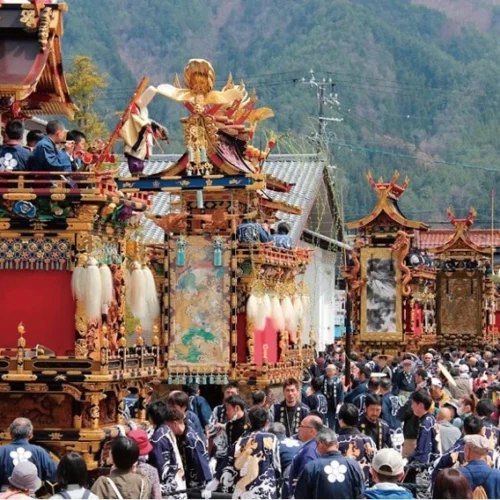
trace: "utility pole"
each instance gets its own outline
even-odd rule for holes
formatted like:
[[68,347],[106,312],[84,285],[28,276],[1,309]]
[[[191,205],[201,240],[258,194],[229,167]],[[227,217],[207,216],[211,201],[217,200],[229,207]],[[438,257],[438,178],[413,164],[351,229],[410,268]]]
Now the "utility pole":
[[[325,107],[328,106],[332,108],[336,108],[340,107],[340,102],[338,101],[337,94],[333,93],[335,85],[331,78],[324,78],[320,81],[316,80],[314,70],[310,69],[310,79],[302,78],[302,83],[316,89],[317,96],[318,116],[318,128],[317,137],[312,138],[316,140],[318,153],[322,150],[326,151],[329,160],[330,160],[329,141],[327,133],[327,124],[331,122],[341,123],[344,119],[340,118],[330,117],[325,116]],[[327,88],[330,87],[330,91],[327,96]]]

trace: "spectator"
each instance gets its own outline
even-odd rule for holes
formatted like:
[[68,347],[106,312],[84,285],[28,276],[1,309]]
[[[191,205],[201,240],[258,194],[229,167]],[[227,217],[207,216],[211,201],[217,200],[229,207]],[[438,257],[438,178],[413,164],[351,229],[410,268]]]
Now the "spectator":
[[323,423],[320,417],[313,415],[309,415],[304,418],[299,427],[298,434],[298,438],[303,444],[293,460],[290,471],[289,488],[290,495],[292,494],[297,483],[299,477],[307,463],[320,457],[319,456],[317,449],[316,437],[323,427]]
[[393,390],[395,395],[400,395],[400,404],[404,405],[412,393],[416,388],[415,380],[414,380],[412,368],[413,368],[413,364],[411,359],[405,359],[402,363],[403,369],[395,373],[394,378]]
[[154,431],[150,439],[153,449],[150,455],[151,464],[157,469],[160,479],[161,492],[163,497],[168,497],[175,494],[175,491],[186,489],[185,474],[180,454],[177,445],[175,436],[170,428],[166,425],[166,419],[168,411],[166,404],[162,401],[157,401],[147,406],[147,416],[150,423],[154,426]]
[[472,499],[473,496],[471,487],[466,477],[458,469],[448,468],[440,471],[434,482],[433,493],[432,499]]
[[46,450],[42,447],[30,444],[29,442],[33,437],[33,426],[30,420],[23,418],[17,418],[10,424],[9,431],[12,438],[12,442],[6,445],[0,447],[0,486],[7,485],[9,476],[11,475],[16,463],[25,458],[34,463],[38,472],[39,476],[42,481],[54,479],[56,471],[56,465]]
[[132,439],[128,437],[119,437],[114,442],[111,449],[112,458],[114,467],[108,476],[102,476],[98,478],[92,487],[91,491],[99,498],[104,499],[147,499],[151,498],[151,486],[148,479],[132,471],[139,458],[139,448],[136,442]]
[[450,370],[450,374],[455,382],[455,385],[449,383],[448,389],[453,399],[458,400],[463,397],[466,397],[472,393],[473,387],[472,381],[468,374],[469,369],[467,365],[463,365],[455,366]]
[[28,170],[28,162],[30,155],[29,151],[22,145],[24,133],[24,128],[22,122],[19,120],[13,120],[8,122],[5,129],[5,136],[4,143],[0,149],[0,171],[4,172],[15,171],[23,171]]
[[84,166],[82,161],[82,157],[85,152],[86,139],[86,135],[82,132],[78,130],[72,130],[67,133],[66,137],[66,141],[65,152],[68,145],[70,146],[68,153],[71,161],[72,171],[76,171],[80,170]]
[[345,403],[354,403],[356,398],[360,396],[369,392],[368,385],[368,381],[371,375],[371,371],[369,367],[361,363],[357,363],[356,367],[358,371],[358,377],[353,381],[357,384],[356,388],[352,389],[345,393],[344,400]]
[[259,406],[265,408],[268,413],[268,422],[270,423],[274,422],[274,418],[273,409],[267,409],[267,396],[265,392],[260,390],[252,391],[251,397],[252,401],[252,406]]
[[33,149],[39,141],[43,138],[44,134],[41,130],[36,129],[34,130],[30,130],[27,135],[26,140],[26,148],[30,151],[34,150]]
[[58,465],[56,476],[57,484],[61,489],[59,493],[51,497],[58,499],[95,499],[99,498],[86,488],[88,484],[88,476],[86,464],[80,454],[71,451],[62,458]]
[[476,401],[475,397],[471,394],[470,396],[461,398],[459,405],[458,414],[462,421],[462,422],[469,416],[475,414]]
[[41,488],[42,483],[38,475],[37,467],[31,462],[25,460],[20,462],[13,468],[12,473],[8,478],[8,487],[6,491],[0,495],[0,498],[7,499],[29,499]]
[[139,448],[139,458],[136,467],[135,472],[147,478],[152,488],[150,498],[155,499],[161,498],[161,490],[158,472],[156,468],[147,463],[149,454],[152,452],[153,448],[148,438],[146,431],[142,429],[135,429],[130,431],[127,436],[135,441]]
[[294,499],[322,498],[351,499],[360,498],[364,491],[364,478],[359,464],[355,461],[345,457],[339,452],[339,444],[335,432],[324,426],[317,436],[319,458],[308,463],[300,476],[295,490]]
[[441,453],[444,454],[460,439],[461,435],[460,430],[455,426],[451,422],[453,417],[451,409],[447,407],[442,407],[439,411],[438,415],[436,419],[439,425],[439,433],[441,441]]
[[490,452],[490,443],[488,439],[481,435],[464,436],[465,446],[465,459],[467,465],[457,469],[465,475],[472,489],[473,494],[473,498],[485,498],[496,499],[500,498],[500,470],[491,467],[485,462]]
[[273,237],[274,246],[278,248],[292,249],[292,241],[289,235],[290,229],[290,225],[286,222],[282,221],[278,223],[276,233]]
[[70,172],[72,168],[71,165],[71,160],[69,156],[72,152],[72,146],[67,145],[66,151],[58,151],[57,146],[65,142],[66,132],[62,123],[58,121],[48,121],[46,128],[47,135],[42,138],[36,145],[33,150],[32,157],[32,162],[30,166],[33,170],[43,172]]
[[382,498],[386,499],[391,498],[413,498],[412,493],[406,489],[396,484],[404,479],[404,460],[401,454],[395,450],[390,448],[386,448],[376,452],[373,459],[370,471],[372,477],[375,485],[365,491],[365,498],[369,498],[378,499]]

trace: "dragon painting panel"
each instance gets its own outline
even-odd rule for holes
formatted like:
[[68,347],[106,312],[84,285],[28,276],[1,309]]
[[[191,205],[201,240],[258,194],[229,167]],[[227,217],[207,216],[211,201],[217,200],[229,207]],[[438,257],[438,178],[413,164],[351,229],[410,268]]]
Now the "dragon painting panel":
[[363,340],[383,341],[398,340],[402,338],[402,304],[401,273],[390,248],[362,248],[361,253],[361,275],[363,286],[361,296],[361,334]]
[[[230,352],[229,344],[230,334],[231,296],[230,289],[231,275],[230,264],[231,258],[230,239],[217,237],[217,241],[210,236],[189,236],[179,244],[178,238],[169,239],[170,299],[170,327],[171,335],[169,349],[169,368],[182,367],[198,369],[203,367],[216,368],[228,368]],[[177,258],[180,245],[184,254],[182,259]],[[221,252],[221,260],[215,256],[215,252]]]

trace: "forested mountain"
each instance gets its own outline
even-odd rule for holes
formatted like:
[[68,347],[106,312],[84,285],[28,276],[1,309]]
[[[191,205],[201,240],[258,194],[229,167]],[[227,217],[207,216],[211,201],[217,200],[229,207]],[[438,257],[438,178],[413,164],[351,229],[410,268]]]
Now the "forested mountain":
[[[188,58],[207,58],[214,65],[220,87],[231,70],[235,78],[244,77],[247,87],[255,86],[262,104],[271,106],[277,115],[265,125],[278,131],[309,134],[317,123],[316,91],[301,83],[302,76],[308,79],[312,67],[316,78],[331,78],[341,106],[326,113],[344,120],[328,126],[334,160],[343,187],[346,219],[362,217],[372,206],[374,196],[363,177],[369,169],[377,177],[389,177],[395,168],[410,176],[410,186],[401,206],[407,216],[437,223],[446,219],[446,207],[453,206],[457,215],[465,213],[471,204],[479,210],[478,222],[489,225],[492,189],[500,199],[500,97],[500,2],[496,0],[261,0],[68,0],[70,9],[65,18],[64,52],[66,69],[75,54],[89,54],[109,77],[109,88],[103,92],[100,106],[113,122],[115,111],[123,108],[140,77],[147,74],[155,84],[171,82],[176,71],[181,73]],[[168,126],[175,140],[166,153],[180,150],[178,117],[183,113],[182,107],[158,97],[150,113]],[[495,218],[500,220],[500,203],[498,199]]]

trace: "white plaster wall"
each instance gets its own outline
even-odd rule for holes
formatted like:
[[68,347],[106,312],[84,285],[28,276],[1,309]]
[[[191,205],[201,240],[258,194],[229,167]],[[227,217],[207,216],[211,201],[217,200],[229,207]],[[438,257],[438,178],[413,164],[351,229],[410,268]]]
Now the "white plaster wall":
[[310,294],[310,311],[306,318],[306,327],[302,334],[302,339],[303,343],[309,343],[309,332],[312,326],[316,335],[317,350],[323,350],[327,344],[333,343],[335,327],[334,323],[335,315],[335,303],[334,299],[335,281],[335,253],[326,251],[303,242],[299,246],[315,249],[312,260],[303,278],[309,288]]

